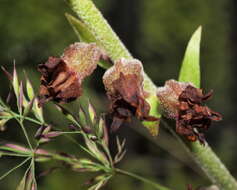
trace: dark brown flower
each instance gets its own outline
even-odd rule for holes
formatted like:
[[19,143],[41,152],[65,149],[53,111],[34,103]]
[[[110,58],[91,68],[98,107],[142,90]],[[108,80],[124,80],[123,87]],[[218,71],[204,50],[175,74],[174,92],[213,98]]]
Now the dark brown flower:
[[220,121],[223,117],[218,113],[213,111],[202,103],[209,99],[212,95],[212,91],[204,95],[202,89],[195,88],[191,83],[186,83],[178,82],[174,80],[170,80],[166,82],[164,87],[158,88],[158,92],[157,94],[163,108],[167,117],[172,118],[176,120],[176,132],[181,135],[185,136],[188,140],[193,141],[199,140],[203,145],[205,142],[204,133],[210,126],[212,121]]
[[37,69],[42,73],[40,91],[39,93],[40,97],[40,106],[47,101],[52,100],[60,103],[63,102],[69,102],[73,100],[82,95],[82,89],[81,85],[84,78],[92,74],[92,73],[96,68],[97,64],[100,59],[107,59],[106,54],[93,43],[89,44],[83,43],[74,43],[68,47],[60,58],[56,57],[49,57],[48,61],[44,64],[40,64]]
[[150,106],[145,99],[147,94],[145,92],[143,88],[143,69],[142,65],[140,61],[134,59],[130,60],[125,59],[121,59],[116,61],[113,67],[108,70],[103,77],[103,81],[107,92],[108,98],[111,100],[110,107],[113,118],[113,121],[111,127],[113,131],[119,128],[124,121],[128,121],[132,116],[135,116],[141,120],[153,121],[158,119],[154,117],[149,116]]

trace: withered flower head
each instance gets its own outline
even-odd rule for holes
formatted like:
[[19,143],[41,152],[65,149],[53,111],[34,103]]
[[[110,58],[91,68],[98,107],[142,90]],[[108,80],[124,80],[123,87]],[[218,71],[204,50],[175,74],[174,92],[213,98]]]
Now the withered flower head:
[[49,57],[48,61],[44,64],[40,64],[37,69],[42,73],[41,79],[41,83],[39,95],[40,95],[40,106],[47,101],[52,100],[60,103],[63,102],[69,102],[73,100],[82,95],[82,89],[81,85],[84,78],[92,74],[92,72],[96,69],[97,63],[100,59],[106,59],[105,53],[97,47],[95,43],[89,43],[91,44],[83,43],[75,43],[66,48],[63,54],[60,58],[56,57]]
[[103,81],[107,92],[107,95],[110,101],[110,107],[113,118],[113,121],[111,127],[113,131],[119,128],[123,122],[129,120],[133,116],[135,116],[141,120],[146,120],[153,121],[158,119],[151,116],[149,116],[150,106],[145,99],[147,95],[143,88],[143,69],[142,65],[140,61],[135,59],[128,60],[123,58],[115,62],[114,66],[107,70],[103,77]]
[[158,88],[157,94],[160,101],[163,109],[165,113],[165,116],[176,120],[176,132],[181,135],[185,136],[188,140],[193,141],[199,140],[203,145],[205,142],[204,133],[210,126],[212,121],[218,121],[222,119],[222,116],[218,113],[213,111],[202,103],[207,100],[211,97],[213,92],[211,91],[204,95],[202,89],[196,88],[190,83],[178,82],[174,80],[170,80],[166,82],[164,87]]

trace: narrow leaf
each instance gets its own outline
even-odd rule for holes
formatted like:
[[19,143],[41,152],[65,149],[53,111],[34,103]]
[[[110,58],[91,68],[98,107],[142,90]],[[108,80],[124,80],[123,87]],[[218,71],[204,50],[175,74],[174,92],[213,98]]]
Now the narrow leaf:
[[40,107],[38,106],[39,102],[38,98],[35,98],[34,102],[33,103],[33,108],[32,109],[35,116],[35,117],[43,123],[44,123],[43,112],[42,107]]
[[88,106],[88,111],[90,119],[93,124],[96,122],[96,112],[94,107],[89,101]]
[[22,114],[23,102],[24,93],[23,90],[23,84],[21,80],[20,84],[19,93],[18,104],[18,108],[20,115]]
[[26,106],[23,113],[23,116],[27,116],[31,111],[32,110],[35,98],[31,99],[31,100]]
[[96,40],[91,32],[88,28],[85,23],[82,22],[82,21],[67,13],[65,15],[67,19],[72,27],[74,31],[77,35],[80,40],[80,41],[85,42],[95,42]]
[[17,74],[15,66],[15,65],[14,63],[13,77],[12,86],[13,84],[14,93],[15,93],[17,100],[19,96],[19,83]]
[[201,25],[195,32],[191,38],[188,44],[184,58],[181,68],[179,76],[179,81],[184,82],[192,82],[196,87],[200,87],[200,50],[201,34],[202,30]]
[[34,94],[34,90],[31,83],[29,79],[27,77],[26,82],[26,88],[28,97],[31,101],[34,97],[36,95]]

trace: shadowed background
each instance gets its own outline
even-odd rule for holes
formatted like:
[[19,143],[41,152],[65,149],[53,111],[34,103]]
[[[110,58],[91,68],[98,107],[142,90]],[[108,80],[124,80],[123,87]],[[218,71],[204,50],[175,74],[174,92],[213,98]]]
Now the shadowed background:
[[[207,90],[214,89],[215,95],[209,103],[211,108],[222,113],[225,120],[213,125],[207,135],[208,141],[213,148],[230,170],[234,176],[237,176],[236,160],[237,156],[234,150],[237,146],[235,135],[236,111],[237,95],[235,91],[236,82],[235,77],[237,68],[235,65],[237,45],[237,34],[236,19],[237,3],[233,0],[200,1],[196,0],[191,1],[187,0],[180,1],[170,0],[101,0],[95,2],[116,32],[134,56],[142,61],[146,72],[158,86],[163,85],[166,80],[177,77],[187,43],[192,34],[199,25],[203,25],[203,31],[201,51],[202,87]],[[37,65],[46,61],[49,56],[59,56],[65,47],[78,40],[64,16],[65,12],[72,13],[66,3],[62,0],[39,1],[29,0],[0,0],[0,64],[12,71],[14,60],[21,79],[24,77],[23,71],[24,69],[37,91],[39,84],[39,74],[37,70]],[[127,139],[126,147],[128,152],[124,160],[120,163],[119,167],[151,178],[176,190],[184,190],[187,183],[191,183],[195,186],[204,185],[209,185],[209,181],[177,143],[173,137],[162,127],[158,141],[154,142],[144,137],[146,133],[136,121],[132,127],[142,129],[141,134],[125,124],[118,132],[119,136]],[[60,167],[54,173],[38,179],[39,189],[47,189],[59,190],[67,188],[67,190],[86,189],[82,184],[87,179],[88,175],[76,173]],[[103,69],[99,68],[84,84],[84,98],[72,104],[73,109],[77,108],[78,102],[82,102],[88,96],[99,112],[105,112],[109,107],[103,106],[108,104],[102,83]],[[135,187],[139,189],[152,189],[152,188],[127,177],[115,176],[104,189],[131,189]],[[49,149],[74,153],[79,156],[87,156],[74,145],[66,141],[62,136],[44,147]],[[25,143],[21,130],[13,122],[9,122],[7,131],[0,133],[0,141],[7,140]],[[9,190],[14,189],[23,175],[25,168],[21,168],[0,182],[0,189]],[[67,124],[50,102],[45,109],[46,120],[65,129]],[[21,160],[13,158],[0,158],[0,176]],[[9,85],[5,76],[0,71],[0,93],[3,98],[7,96],[9,89]],[[38,173],[56,165],[52,162],[36,166]],[[28,124],[29,130],[34,134],[36,127]]]

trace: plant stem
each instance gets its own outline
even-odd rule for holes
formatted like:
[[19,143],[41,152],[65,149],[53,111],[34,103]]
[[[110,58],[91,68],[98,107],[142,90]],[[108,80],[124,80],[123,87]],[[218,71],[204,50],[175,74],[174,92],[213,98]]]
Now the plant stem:
[[3,179],[14,171],[22,166],[28,161],[32,158],[30,157],[27,158],[22,162],[13,168],[11,169],[3,175],[1,177],[0,175],[0,180],[2,180]]
[[140,176],[133,173],[116,168],[115,171],[119,174],[120,174],[132,177],[133,178],[139,180],[152,186],[156,189],[161,190],[170,190],[170,189],[154,182],[150,180]]
[[[128,58],[132,58],[129,52],[121,42],[107,22],[103,17],[100,12],[95,6],[91,0],[67,0],[72,9],[74,10],[82,22],[84,22],[93,33],[97,43],[104,48],[114,61],[123,57]],[[237,184],[235,179],[231,175],[224,165],[208,145],[202,146],[198,143],[193,143],[185,141],[174,132],[179,142],[180,142],[184,145],[185,149],[189,151],[192,156],[198,164],[207,175],[212,182],[217,184],[222,190],[232,190],[237,189]],[[156,97],[156,87],[149,77],[145,73],[144,78],[144,84],[145,90],[150,93],[149,104],[151,105],[151,109],[152,115],[158,117],[160,116],[157,110],[159,103],[158,99]],[[149,122],[143,124],[152,131],[155,127]],[[172,131],[173,131],[172,126],[166,126]]]
[[169,130],[178,141],[194,160],[201,168],[212,182],[213,183],[218,185],[221,189],[226,190],[232,190],[237,189],[237,185],[236,181],[225,166],[218,157],[213,151],[206,141],[205,146],[202,145],[198,142],[193,142],[185,141],[176,133],[172,127],[167,124],[164,120],[162,120],[162,124]]
[[33,152],[33,148],[30,141],[28,134],[25,128],[22,120],[20,119],[19,121],[17,118],[17,122],[18,121],[20,126],[21,126],[23,132],[29,146],[32,152]]

